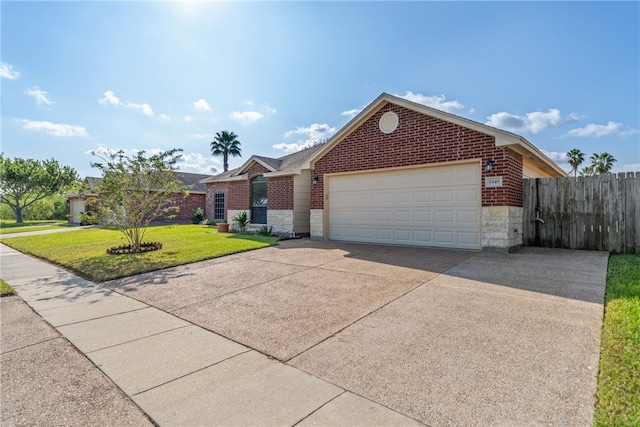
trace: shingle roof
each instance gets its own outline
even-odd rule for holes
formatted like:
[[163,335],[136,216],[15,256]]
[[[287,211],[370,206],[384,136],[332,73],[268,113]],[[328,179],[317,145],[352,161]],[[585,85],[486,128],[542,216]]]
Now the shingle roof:
[[252,156],[243,166],[208,178],[205,178],[207,182],[215,182],[223,179],[241,175],[244,170],[248,167],[253,160],[257,160],[266,165],[275,172],[293,172],[307,160],[323,146],[323,144],[318,144],[313,146],[279,158],[273,158],[262,156]]
[[[211,178],[211,175],[180,172],[179,170],[176,174],[176,178],[180,181],[182,185],[187,186],[192,186],[190,191],[195,192],[206,192],[206,185],[201,183],[201,181],[207,178]],[[86,177],[85,180],[88,184],[90,192],[98,191],[97,190],[103,181],[103,178],[99,177]]]

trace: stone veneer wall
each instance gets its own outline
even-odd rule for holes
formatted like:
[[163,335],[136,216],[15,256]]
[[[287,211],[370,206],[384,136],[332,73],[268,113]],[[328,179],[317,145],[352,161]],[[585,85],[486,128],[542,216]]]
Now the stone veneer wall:
[[323,209],[310,209],[310,236],[312,240],[324,240],[324,224]]
[[493,206],[491,207],[482,207],[482,219],[481,217],[482,229],[481,246],[483,251],[492,251],[509,252],[522,245],[523,239],[523,208],[510,206]]
[[272,233],[279,235],[285,235],[289,236],[293,234],[294,228],[293,224],[294,220],[294,210],[273,210],[269,209],[267,212],[267,224],[269,227],[273,227]]

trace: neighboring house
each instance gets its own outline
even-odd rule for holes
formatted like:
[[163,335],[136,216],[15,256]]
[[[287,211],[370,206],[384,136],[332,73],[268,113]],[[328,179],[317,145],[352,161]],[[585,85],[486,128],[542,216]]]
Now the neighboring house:
[[[174,218],[168,222],[185,223],[191,222],[191,216],[194,209],[201,208],[206,211],[206,186],[200,182],[206,178],[210,177],[210,175],[176,172],[176,176],[180,181],[182,186],[190,186],[189,194],[186,198],[181,195],[176,195],[174,203],[181,208]],[[85,178],[85,191],[80,193],[68,194],[68,218],[70,223],[81,224],[80,213],[87,211],[94,210],[95,207],[88,206],[88,200],[93,197],[99,198],[99,187],[103,178],[91,177]]]
[[324,144],[278,159],[253,156],[240,168],[203,180],[207,187],[207,210],[211,219],[230,218],[243,210],[249,211],[253,224],[273,226],[277,233],[309,233],[312,239],[507,251],[522,244],[522,177],[556,177],[567,176],[563,170],[523,137],[387,94],[382,94]]

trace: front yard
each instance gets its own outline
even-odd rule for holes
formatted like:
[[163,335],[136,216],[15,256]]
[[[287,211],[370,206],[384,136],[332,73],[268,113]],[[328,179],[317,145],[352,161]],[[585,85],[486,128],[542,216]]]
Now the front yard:
[[0,240],[4,244],[25,253],[30,254],[66,268],[87,279],[98,282],[119,278],[250,250],[277,244],[277,238],[226,233],[218,233],[214,227],[199,225],[150,226],[144,240],[161,242],[163,246],[162,250],[133,255],[110,255],[106,253],[107,248],[126,244],[124,237],[119,231],[100,228],[95,228],[71,232],[9,238]]

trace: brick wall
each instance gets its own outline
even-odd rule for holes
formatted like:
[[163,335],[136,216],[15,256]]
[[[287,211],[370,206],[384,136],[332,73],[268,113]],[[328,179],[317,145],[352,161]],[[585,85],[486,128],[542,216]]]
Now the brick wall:
[[294,210],[294,176],[287,176],[285,177],[276,177],[268,179],[268,210]]
[[220,193],[225,194],[225,220],[227,217],[227,210],[228,202],[227,198],[228,192],[228,183],[213,183],[206,185],[206,217],[213,221],[215,212],[215,194]]
[[[482,206],[522,206],[522,157],[508,148],[496,147],[493,137],[389,103],[356,129],[316,163],[313,175],[319,177],[319,183],[311,188],[311,209],[323,209],[323,174],[369,170],[480,158],[483,162],[482,181]],[[387,111],[393,111],[398,115],[399,121],[398,128],[390,134],[384,134],[379,128],[380,117]],[[485,176],[503,176],[503,187],[487,189],[483,187]],[[484,161],[490,158],[496,159],[492,171],[488,173],[484,170]]]
[[251,166],[247,172],[248,179],[241,181],[228,183],[228,195],[227,210],[243,210],[250,211],[250,181],[256,176],[262,175],[269,170],[257,162]]
[[194,194],[192,193],[186,198],[180,194],[173,195],[174,204],[180,208],[180,209],[175,218],[167,220],[168,222],[181,223],[191,223],[191,216],[194,209],[201,208],[205,211],[205,218],[206,216],[206,194]]

